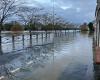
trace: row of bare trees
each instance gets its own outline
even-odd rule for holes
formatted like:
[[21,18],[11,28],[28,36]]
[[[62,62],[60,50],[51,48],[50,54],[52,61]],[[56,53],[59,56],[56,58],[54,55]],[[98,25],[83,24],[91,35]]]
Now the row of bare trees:
[[[17,21],[26,26],[27,25],[29,27],[31,27],[31,24],[35,25],[37,23],[41,23],[43,25],[53,24],[54,23],[55,25],[59,25],[64,26],[68,25],[69,23],[64,21],[62,18],[57,16],[57,15],[50,13],[45,12],[44,8],[32,7],[27,6],[23,5],[25,6],[21,5],[25,3],[20,3],[19,1],[15,0],[0,0],[0,32],[3,28],[3,26],[5,22],[13,21]],[[56,16],[55,17],[55,18],[52,17]]]
[[[2,50],[2,46],[1,42],[2,44],[1,32],[3,28],[5,23],[7,23],[11,21],[16,21],[23,25],[25,26],[23,27],[26,27],[26,25],[31,32],[32,28],[29,28],[34,26],[38,28],[40,26],[36,26],[36,24],[41,24],[42,26],[46,26],[43,28],[49,29],[47,28],[52,29],[56,29],[60,27],[67,28],[70,26],[73,26],[68,22],[64,21],[61,17],[59,17],[55,14],[45,12],[44,8],[32,7],[27,6],[23,5],[25,3],[23,3],[18,0],[0,0],[0,51],[1,55],[3,53]],[[52,17],[56,16],[55,17],[55,18]]]

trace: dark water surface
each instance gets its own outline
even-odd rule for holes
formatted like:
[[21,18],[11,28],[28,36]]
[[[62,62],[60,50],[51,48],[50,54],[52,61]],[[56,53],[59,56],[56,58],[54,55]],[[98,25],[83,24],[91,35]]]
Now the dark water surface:
[[[17,71],[17,72],[13,74],[12,78],[15,80],[94,80],[93,65],[93,58],[92,41],[92,35],[91,37],[88,33],[74,32],[66,32],[68,33],[63,33],[57,36],[58,35],[54,35],[53,41],[47,44],[34,46],[34,47],[26,49],[27,50],[23,50],[19,52],[18,51],[19,57],[15,58],[8,63],[4,65],[9,69],[14,71],[11,72]],[[11,80],[11,76],[10,79],[8,77],[7,80]],[[50,39],[45,40],[49,42]]]

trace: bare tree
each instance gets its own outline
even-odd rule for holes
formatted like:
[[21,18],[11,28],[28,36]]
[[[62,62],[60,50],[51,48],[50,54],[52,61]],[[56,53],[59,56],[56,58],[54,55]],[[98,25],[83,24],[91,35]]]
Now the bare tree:
[[3,26],[3,25],[6,20],[17,12],[17,7],[16,9],[17,5],[16,2],[17,4],[16,0],[0,0],[0,53],[3,54],[2,49],[2,42],[1,33]]
[[44,13],[43,15],[42,13],[42,18],[41,16],[43,24],[46,25],[50,23],[52,23],[52,15],[48,13]]
[[34,24],[34,23],[39,21],[40,19],[39,11],[43,10],[42,9],[34,7],[35,8],[27,7],[23,6],[25,7],[21,7],[19,13],[17,15],[19,16],[20,20],[22,20],[26,26],[27,24],[29,28],[30,26],[30,24]]

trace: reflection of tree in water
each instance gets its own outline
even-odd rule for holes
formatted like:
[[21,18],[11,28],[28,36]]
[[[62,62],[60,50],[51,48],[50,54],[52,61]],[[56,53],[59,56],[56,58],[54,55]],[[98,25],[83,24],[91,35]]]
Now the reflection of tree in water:
[[[33,72],[38,68],[40,67],[43,68],[45,67],[45,64],[53,54],[52,53],[51,51],[53,47],[53,44],[46,44],[48,45],[35,46],[31,48],[29,48],[25,50],[24,50],[22,55],[16,59],[18,61],[16,62],[12,61],[12,63],[7,64],[4,66],[1,67],[5,69],[1,69],[2,71],[3,72],[4,72],[2,75],[6,76],[7,80],[23,80],[23,78],[25,75],[28,76],[25,74],[29,74],[28,75]],[[18,70],[16,74],[11,72],[12,71],[16,69],[16,68],[20,68],[19,71]]]
[[[21,68],[15,73],[17,74],[13,73],[12,74],[12,78],[11,76],[12,80],[18,80],[16,79],[20,80],[24,80],[22,79],[24,78],[31,75],[33,72],[34,74],[34,71],[41,67],[42,68],[44,68],[46,63],[48,62],[46,61],[50,61],[49,60],[54,54],[54,50],[57,50],[53,48],[57,48],[57,46],[61,46],[58,44],[65,44],[66,41],[73,41],[73,40],[75,36],[75,34],[73,33],[66,33],[66,35],[63,35],[59,37],[55,37],[54,42],[55,43],[51,43],[35,46],[34,46],[30,48],[26,48],[26,49],[16,53],[21,53],[21,56],[16,59],[15,60],[10,62],[10,63],[6,65],[6,68],[10,71],[15,70],[17,68]],[[11,73],[7,73],[10,75]],[[10,80],[11,80],[11,79],[7,79]],[[70,35],[70,39],[69,37]]]
[[71,32],[66,32],[66,34],[61,33],[64,35],[60,36],[59,35],[54,38],[54,48],[57,48],[54,50],[60,51],[60,49],[62,46],[61,45],[66,43],[66,45],[71,44],[72,44],[72,43],[75,39],[76,38],[77,38],[76,34],[77,36],[77,33]]

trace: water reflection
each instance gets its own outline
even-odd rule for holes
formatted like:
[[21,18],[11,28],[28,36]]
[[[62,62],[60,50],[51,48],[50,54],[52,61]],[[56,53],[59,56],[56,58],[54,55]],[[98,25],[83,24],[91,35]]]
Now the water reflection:
[[[85,35],[78,32],[57,31],[54,35],[54,33],[50,34],[40,34],[36,35],[36,43],[34,38],[33,40],[33,35],[32,37],[32,44],[30,41],[29,43],[33,45],[33,42],[35,45],[35,42],[37,45],[26,48],[16,52],[13,52],[13,56],[17,55],[15,54],[20,55],[17,57],[12,59],[8,62],[5,65],[5,66],[7,69],[7,71],[5,69],[1,69],[0,67],[1,72],[6,72],[3,74],[0,74],[0,76],[3,76],[5,74],[6,77],[5,80],[11,80],[11,78],[12,77],[13,80],[68,80],[94,80],[93,69],[93,63],[92,46],[92,38],[87,36],[89,35],[87,34],[85,34]],[[9,77],[6,74],[9,70],[11,77]],[[24,43],[26,43],[25,39],[24,41]],[[25,38],[25,36],[23,37]],[[24,45],[25,47],[25,44]]]
[[87,65],[79,64],[72,65],[74,64],[70,65],[70,67],[68,67],[64,70],[59,78],[59,80],[67,80],[65,79],[72,80],[93,80],[89,78],[88,79],[84,77],[87,73],[86,74],[87,70]]
[[95,76],[95,80],[100,80],[100,65],[98,64],[94,64],[94,68]]

